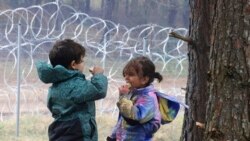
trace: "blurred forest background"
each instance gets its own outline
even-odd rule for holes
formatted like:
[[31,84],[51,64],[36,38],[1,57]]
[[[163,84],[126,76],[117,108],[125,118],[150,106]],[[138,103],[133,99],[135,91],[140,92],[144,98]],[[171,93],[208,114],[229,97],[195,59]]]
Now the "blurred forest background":
[[[154,23],[164,27],[171,27],[175,28],[182,27],[188,28],[189,12],[188,0],[59,0],[59,2],[69,5],[73,7],[80,12],[86,13],[92,17],[98,17],[106,20],[110,20],[118,24],[118,23],[127,26],[128,28],[133,27],[137,25]],[[14,9],[20,7],[28,7],[32,5],[41,5],[49,2],[53,2],[57,0],[0,0],[0,7],[1,11],[8,9]]]

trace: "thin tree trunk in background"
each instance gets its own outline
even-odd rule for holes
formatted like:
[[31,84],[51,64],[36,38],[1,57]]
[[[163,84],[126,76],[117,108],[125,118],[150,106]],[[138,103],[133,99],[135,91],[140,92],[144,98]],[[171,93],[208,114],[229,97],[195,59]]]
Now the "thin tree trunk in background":
[[104,0],[104,4],[103,7],[104,5],[103,10],[103,18],[106,20],[112,20],[113,13],[115,0]]
[[[187,27],[188,23],[189,22],[185,22],[188,21],[189,17],[190,9],[188,8],[184,8],[182,10],[183,12],[181,13],[183,13],[181,17],[182,17],[182,22],[180,22],[184,24],[182,25],[185,27]],[[188,2],[185,1],[184,6],[182,7],[189,7]]]
[[209,7],[209,2],[206,0],[190,0],[191,14],[190,24],[189,31],[189,35],[193,40],[193,44],[188,44],[188,49],[189,71],[187,84],[186,103],[191,107],[185,111],[183,127],[182,135],[180,140],[191,141],[202,141],[204,134],[204,129],[201,129],[196,126],[196,122],[205,123],[206,110],[206,106],[208,97],[207,90],[207,74],[209,63],[208,56],[209,52],[210,38]]
[[42,0],[34,0],[33,5],[38,5],[42,3]]
[[10,8],[14,8],[13,9],[18,7],[19,3],[12,0],[8,0],[8,4],[12,7]]
[[119,7],[120,1],[115,0],[114,2],[113,0],[113,13],[112,11],[113,16],[113,20],[111,21],[116,22],[117,22],[119,17],[120,17],[119,14]]
[[144,11],[144,24],[147,24],[148,23],[148,19],[150,16],[150,0],[145,0],[144,3],[144,7],[143,5]]
[[104,5],[106,0],[101,0],[101,6],[102,12],[104,9]]
[[209,91],[210,95],[208,104],[205,134],[204,141],[250,141],[250,69],[250,5],[250,1],[244,0],[239,1],[217,0],[214,7],[212,34],[210,60],[210,73],[211,77],[209,85]]
[[83,0],[72,0],[72,6],[78,11],[83,12],[84,10],[84,4]]
[[169,26],[172,27],[176,27],[176,21],[178,9],[176,9],[178,1],[174,0],[170,0],[168,1],[169,3],[168,12],[169,10],[168,14]]
[[72,6],[76,9],[81,12],[86,13],[88,14],[90,11],[90,0],[72,0]]
[[[63,20],[62,17],[61,13],[59,12],[60,13],[56,13],[58,14],[56,19],[54,20],[56,20],[55,23],[56,21],[55,26],[55,30],[59,31],[60,29],[61,31],[61,24]],[[62,3],[61,2],[63,1],[58,1],[59,6],[59,8]]]
[[126,0],[125,7],[125,12],[126,16],[129,16],[129,0]]
[[[104,0],[103,3],[104,1],[103,14],[103,19],[111,21],[113,21],[113,13],[115,0]],[[104,40],[104,36],[108,30],[112,28],[109,22],[106,22],[106,26],[103,33],[103,37],[101,41],[102,43]],[[109,39],[109,33],[107,36],[107,39]]]
[[138,0],[131,0],[130,5],[130,6],[129,10],[130,8],[129,13],[130,16],[135,15],[137,14],[134,14],[138,12],[136,11],[139,11],[138,7],[139,9],[139,4]]
[[85,0],[85,8],[84,12],[88,14],[90,11],[91,10],[90,5],[90,0]]

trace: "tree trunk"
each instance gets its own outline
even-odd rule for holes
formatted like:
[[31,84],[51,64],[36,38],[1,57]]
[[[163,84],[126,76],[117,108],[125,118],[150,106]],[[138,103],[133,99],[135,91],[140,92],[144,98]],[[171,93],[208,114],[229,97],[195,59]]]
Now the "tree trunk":
[[120,17],[119,13],[119,9],[120,1],[115,0],[114,2],[113,0],[113,10],[112,14],[113,12],[113,16],[112,19],[113,17],[112,21],[115,22],[119,21],[119,17]]
[[85,0],[84,10],[85,8],[84,12],[88,14],[88,12],[89,14],[91,10],[90,5],[90,0]]
[[176,22],[176,20],[178,11],[180,10],[178,8],[177,10],[178,1],[174,0],[168,0],[169,4],[168,11],[169,11],[168,15],[168,19],[169,23],[168,21],[170,27],[176,27],[177,20]]
[[126,0],[125,7],[125,12],[126,16],[129,16],[129,9],[130,1],[128,0]]
[[244,0],[238,1],[234,0],[230,1],[226,0],[217,0],[214,7],[212,34],[210,58],[210,81],[208,89],[210,94],[207,111],[205,134],[204,140],[207,141],[213,140],[214,141],[250,141],[250,79],[249,75],[250,71],[250,24],[249,26],[250,18],[250,1]]
[[81,12],[86,13],[88,14],[90,11],[90,0],[72,0],[72,4],[75,9]]
[[38,5],[42,3],[42,0],[34,0],[34,5]]
[[[103,10],[103,18],[106,20],[113,21],[113,9],[114,11],[115,0],[104,0],[103,3],[104,1],[103,5],[104,3],[103,7],[104,5]],[[104,36],[112,27],[113,29],[113,25],[112,25],[108,22],[106,22],[106,26],[103,33],[103,37],[100,42],[104,42]],[[110,34],[107,34],[106,39],[109,40]]]
[[106,20],[112,20],[113,13],[115,0],[104,0],[104,4],[103,7],[104,5],[103,10],[103,18]]
[[144,3],[144,7],[143,5],[144,9],[144,13],[143,16],[144,14],[143,19],[144,22],[142,23],[147,24],[148,22],[149,17],[150,19],[150,0],[145,0]]
[[130,8],[129,12],[129,16],[132,16],[137,15],[137,14],[139,10],[138,7],[139,9],[139,4],[138,0],[131,0],[130,2],[130,6],[129,10]]
[[209,11],[209,2],[206,0],[190,0],[191,14],[190,24],[189,31],[190,31],[189,36],[192,38],[193,42],[188,45],[188,49],[189,71],[187,84],[186,103],[191,107],[185,111],[183,127],[182,133],[181,140],[190,141],[202,141],[204,134],[204,129],[198,128],[195,123],[198,122],[205,123],[206,110],[206,105],[208,97],[207,90],[207,80],[208,76],[207,74],[209,63],[208,56],[209,52],[210,38],[210,34]]

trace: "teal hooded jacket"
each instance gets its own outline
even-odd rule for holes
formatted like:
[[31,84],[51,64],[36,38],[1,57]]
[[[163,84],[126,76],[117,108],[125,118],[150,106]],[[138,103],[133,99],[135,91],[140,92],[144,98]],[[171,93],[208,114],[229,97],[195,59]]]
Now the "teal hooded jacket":
[[55,120],[49,127],[49,140],[52,141],[60,140],[61,141],[67,140],[82,141],[98,141],[97,127],[95,119],[95,100],[101,99],[105,97],[107,92],[107,86],[108,84],[107,77],[102,74],[96,74],[92,76],[91,80],[86,80],[85,75],[80,72],[76,70],[71,70],[67,69],[62,66],[58,65],[53,67],[45,62],[38,61],[36,64],[38,75],[41,81],[45,83],[51,83],[53,84],[49,87],[47,101],[47,106]]

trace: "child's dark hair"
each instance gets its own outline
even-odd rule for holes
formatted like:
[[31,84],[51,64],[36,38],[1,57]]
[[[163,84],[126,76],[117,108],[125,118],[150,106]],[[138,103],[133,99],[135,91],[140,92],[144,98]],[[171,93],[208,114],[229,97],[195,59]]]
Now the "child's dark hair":
[[153,62],[148,58],[144,56],[140,56],[142,57],[133,58],[135,59],[130,60],[124,68],[123,71],[123,76],[125,76],[125,74],[129,74],[130,72],[134,70],[140,78],[141,77],[146,77],[146,75],[149,79],[149,82],[145,85],[147,86],[151,84],[154,80],[155,78],[158,79],[158,82],[161,82],[163,78],[161,74],[159,72],[155,72],[155,66]]
[[81,45],[70,39],[66,39],[58,41],[53,45],[53,47],[49,54],[49,58],[52,65],[54,67],[57,65],[61,65],[65,67],[65,68],[69,68],[70,64],[73,60],[77,63],[80,63],[83,56],[84,58],[85,54],[85,48]]

